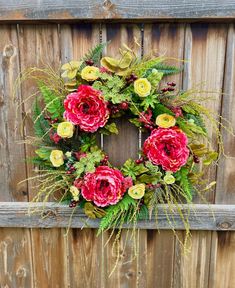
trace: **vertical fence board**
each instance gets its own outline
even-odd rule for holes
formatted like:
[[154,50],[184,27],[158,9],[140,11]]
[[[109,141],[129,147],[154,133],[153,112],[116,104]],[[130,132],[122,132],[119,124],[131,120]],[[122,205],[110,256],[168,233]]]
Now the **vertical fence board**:
[[[26,168],[23,160],[25,157],[24,146],[15,143],[23,139],[19,132],[20,124],[22,121],[20,108],[16,109],[19,104],[20,106],[21,96],[19,91],[14,99],[13,94],[13,86],[19,72],[19,53],[17,37],[17,25],[0,25],[0,32],[1,37],[0,48],[0,114],[0,201],[27,201],[27,184],[25,183],[17,186],[18,182],[26,177]],[[6,228],[0,230],[0,281],[1,287],[18,287],[20,288],[32,286],[33,281],[31,255],[30,235],[29,230]]]
[[[213,232],[212,243],[212,247],[210,271],[210,288],[214,287],[219,288],[223,282],[223,287],[228,288],[235,286],[234,268],[235,262],[235,232]],[[235,153],[234,144],[234,137],[222,129],[222,133],[224,141],[224,149],[227,156],[222,156],[217,169],[217,179],[215,202],[216,203],[230,204],[235,202],[235,193],[234,186],[235,180],[234,157]],[[223,93],[222,102],[221,115],[230,121],[234,130],[235,128],[235,120],[234,113],[235,103],[234,99],[235,87],[235,31],[234,24],[230,24],[228,30],[228,34],[226,56]]]
[[[148,267],[152,267],[152,269],[148,269],[147,274],[148,274],[147,279],[149,287],[158,286],[159,288],[172,287],[173,279],[174,248],[174,234],[170,231],[160,231],[159,235],[157,231],[147,231],[148,237]],[[182,60],[184,51],[184,24],[178,24],[174,23],[170,24],[165,24],[158,23],[154,24],[146,24],[144,30],[144,54],[147,55],[151,53],[159,55],[163,55],[177,59]],[[174,80],[177,84],[177,88],[181,90],[182,77],[182,73],[170,76],[164,80],[165,84],[167,81]],[[171,64],[181,66],[181,62],[172,59],[168,61]],[[166,257],[161,257],[158,253],[162,253],[156,247],[160,247]],[[153,274],[153,268],[155,272]]]
[[[68,243],[69,269],[70,283],[71,287],[102,287],[103,275],[102,256],[102,237],[96,237],[97,230],[92,229],[76,230],[74,229],[69,232]],[[91,24],[76,24],[72,25],[61,25],[61,50],[62,64],[72,60],[78,60],[83,56],[100,41],[100,32],[99,25]]]
[[[56,229],[49,231],[41,229],[36,230],[31,230],[33,254],[34,272],[35,276],[34,281],[34,287],[59,287],[67,285],[66,260],[65,256],[66,246],[65,240],[63,236],[63,230]],[[19,28],[19,42],[20,48],[21,70],[34,66],[43,67],[47,64],[56,69],[60,64],[60,55],[59,42],[58,25],[21,25]],[[26,135],[33,135],[32,108],[32,104],[35,98],[33,98],[23,104],[27,115],[25,128],[26,130]],[[22,84],[22,95],[24,100],[31,95],[31,93],[35,92],[35,83],[30,81]],[[29,191],[30,199],[32,199],[37,191],[33,186],[35,184],[30,181],[29,186]],[[27,156],[29,157],[34,155],[34,148],[28,145],[26,146]],[[28,177],[32,176],[33,165],[28,165]],[[56,259],[60,259],[60,261],[54,260]]]
[[[185,48],[184,59],[186,60],[183,81],[183,88],[188,89],[192,88],[194,89],[208,91],[203,94],[215,98],[204,103],[205,105],[216,114],[220,113],[221,92],[223,83],[223,75],[225,55],[227,28],[225,25],[194,23],[196,24],[188,24],[186,28],[185,39]],[[176,241],[175,273],[174,282],[175,287],[205,287],[208,283],[210,264],[211,242],[212,232],[205,233],[201,232],[193,232],[192,245],[192,252],[187,256],[182,255],[179,242]],[[214,145],[214,149],[217,149],[215,142],[215,130],[208,122],[208,131]],[[206,177],[211,181],[215,179],[216,175],[216,167],[212,167]],[[214,202],[214,191],[205,195],[208,202]],[[179,234],[182,241],[184,237],[183,232]],[[201,255],[204,257],[191,257],[191,255]],[[195,197],[194,202],[200,202],[199,198]],[[195,284],[197,286],[191,286]]]
[[[115,265],[116,259],[116,253],[113,253],[111,243],[108,244],[105,250],[105,266],[106,268],[105,287],[143,287],[145,281],[146,269],[146,231],[140,231],[136,236],[139,241],[139,247],[137,247],[137,256],[135,257],[134,256],[133,246],[135,241],[130,239],[131,231],[123,231],[119,251],[121,257],[117,264],[117,267],[113,274],[109,278],[108,276]],[[117,124],[119,131],[119,135],[104,137],[104,149],[109,155],[111,163],[118,166],[123,164],[128,158],[132,158],[136,159],[138,156],[138,130],[129,123],[127,119],[118,119]],[[129,24],[122,25],[118,24],[108,24],[103,27],[102,37],[102,41],[111,41],[106,50],[107,54],[117,58],[119,53],[119,48],[124,43],[131,47],[134,43],[133,42],[135,36],[141,43],[141,33],[140,26]],[[135,258],[132,262],[129,261],[132,256]],[[106,234],[104,238],[107,240],[108,235]],[[140,55],[141,51],[139,50],[138,54]]]

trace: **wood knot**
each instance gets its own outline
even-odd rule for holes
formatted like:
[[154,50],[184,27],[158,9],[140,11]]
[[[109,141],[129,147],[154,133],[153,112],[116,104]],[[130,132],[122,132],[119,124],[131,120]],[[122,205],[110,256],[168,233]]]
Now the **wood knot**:
[[42,215],[44,217],[56,217],[57,215],[56,211],[52,210],[47,210],[43,212]]
[[21,278],[25,278],[27,273],[26,272],[26,268],[24,267],[20,267],[17,271],[16,273],[17,277]]
[[110,0],[105,0],[103,3],[103,7],[109,10],[110,9],[112,8],[113,4]]
[[134,274],[135,273],[131,270],[130,270],[126,273],[125,274],[126,278],[128,279],[133,278]]
[[12,45],[10,44],[4,47],[4,56],[8,58],[9,58],[14,55],[15,51],[15,47]]
[[217,227],[218,227],[222,230],[228,230],[232,225],[232,223],[228,222],[220,222],[222,223],[218,223]]

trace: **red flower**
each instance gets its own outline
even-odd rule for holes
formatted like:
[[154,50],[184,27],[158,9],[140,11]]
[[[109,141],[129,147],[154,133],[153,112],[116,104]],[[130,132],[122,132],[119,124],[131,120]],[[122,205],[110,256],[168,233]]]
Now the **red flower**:
[[180,167],[186,164],[189,154],[189,150],[187,147],[187,137],[180,129],[176,127],[170,128],[162,128],[154,129],[151,134],[146,140],[144,144],[143,150],[144,154],[148,157],[151,162],[156,165],[161,165],[164,170],[169,171],[175,172],[180,169]]
[[125,178],[119,170],[113,169],[107,166],[100,166],[96,168],[95,173],[88,173],[84,176],[84,180],[81,186],[81,193],[84,198],[89,201],[93,201],[97,206],[103,207],[116,204],[122,197],[125,192],[130,186],[133,183],[130,183],[130,179]]
[[109,115],[109,110],[108,112],[107,104],[104,100],[102,96],[100,91],[96,90],[89,86],[85,85],[79,85],[77,92],[72,93],[67,96],[64,102],[65,111],[64,114],[64,118],[71,122],[75,125],[79,125],[80,129],[87,132],[95,132],[98,128],[103,127],[106,123],[108,119]]
[[56,144],[60,143],[59,142],[62,138],[56,133],[50,133],[49,136],[52,141]]

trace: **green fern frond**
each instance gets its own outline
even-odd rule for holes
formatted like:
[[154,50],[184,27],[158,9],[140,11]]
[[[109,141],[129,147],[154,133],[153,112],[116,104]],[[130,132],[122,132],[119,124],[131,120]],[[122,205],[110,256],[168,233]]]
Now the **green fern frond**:
[[45,120],[37,99],[36,100],[33,106],[33,112],[34,130],[35,136],[39,137],[40,138],[44,138],[44,140],[48,140],[49,142],[49,137],[47,134],[50,128],[49,122]]
[[52,118],[61,118],[63,114],[64,109],[63,106],[61,99],[61,97],[57,96],[51,89],[42,82],[39,82],[39,89],[42,95],[44,101],[46,105],[46,110],[50,113]]
[[183,67],[179,67],[163,64],[165,63],[158,63],[152,67],[151,68],[151,69],[155,69],[159,71],[157,72],[162,72],[164,76],[166,76],[176,74],[182,71],[183,69]]
[[88,60],[93,60],[94,64],[98,65],[100,63],[100,59],[101,59],[104,48],[106,47],[109,42],[104,42],[106,43],[102,43],[98,44],[93,48],[89,50],[87,54],[82,58],[83,63],[82,64],[80,67],[80,69],[83,69],[85,65],[85,61]]

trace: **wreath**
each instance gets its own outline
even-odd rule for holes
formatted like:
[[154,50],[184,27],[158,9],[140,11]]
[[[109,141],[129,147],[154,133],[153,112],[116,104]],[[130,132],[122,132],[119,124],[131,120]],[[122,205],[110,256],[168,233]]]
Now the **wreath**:
[[[222,142],[219,118],[201,103],[209,97],[201,94],[196,90],[183,91],[178,89],[175,82],[164,82],[164,77],[181,72],[182,68],[169,65],[167,57],[150,55],[140,59],[136,55],[135,51],[125,45],[120,49],[120,58],[102,57],[102,52],[106,44],[99,44],[88,52],[81,61],[72,61],[63,65],[60,71],[55,71],[50,67],[42,68],[30,68],[21,75],[21,81],[30,78],[36,80],[40,94],[36,98],[33,110],[33,120],[35,137],[28,137],[27,142],[37,147],[32,162],[40,167],[39,174],[32,178],[40,180],[38,186],[39,192],[33,201],[47,201],[52,194],[60,202],[75,208],[80,207],[89,218],[101,218],[99,232],[116,227],[120,228],[126,223],[135,226],[139,219],[148,219],[153,213],[157,219],[158,204],[175,205],[185,226],[189,227],[186,214],[181,212],[181,203],[191,203],[194,194],[198,193],[203,199],[203,192],[211,188],[216,182],[207,183],[203,177],[205,168],[216,162],[222,150]],[[97,145],[97,135],[119,134],[115,119],[124,117],[141,131],[148,133],[138,159],[126,159],[122,167],[115,167],[110,163],[108,155]],[[217,136],[219,151],[214,151],[205,124],[205,118],[213,126]],[[175,212],[171,207],[166,213],[171,224]]]

